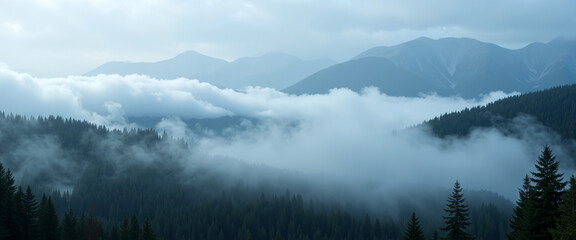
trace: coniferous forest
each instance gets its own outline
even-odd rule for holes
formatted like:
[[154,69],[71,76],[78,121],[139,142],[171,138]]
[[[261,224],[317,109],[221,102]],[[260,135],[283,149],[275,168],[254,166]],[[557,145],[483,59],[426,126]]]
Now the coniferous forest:
[[[424,191],[413,195],[411,201],[377,210],[363,207],[359,202],[325,198],[312,194],[292,174],[281,173],[290,183],[285,185],[254,183],[213,171],[199,159],[190,158],[195,152],[193,144],[147,129],[112,130],[88,122],[54,116],[44,117],[28,117],[0,112],[0,239],[259,239],[523,239],[575,239],[573,207],[575,182],[573,176],[568,182],[559,169],[559,162],[549,146],[544,148],[532,171],[526,174],[517,202],[513,205],[497,195],[483,192],[468,191],[456,181],[451,192],[442,192],[437,198]],[[199,163],[183,163],[182,159]]]
[[576,138],[576,123],[574,122],[576,118],[576,85],[567,85],[555,87],[550,89],[518,95],[506,98],[490,103],[485,106],[479,106],[471,108],[467,108],[461,111],[445,114],[428,121],[425,124],[431,127],[432,131],[438,136],[442,137],[451,136],[466,136],[476,129],[484,128],[495,127],[509,134],[519,134],[520,129],[513,129],[512,124],[514,119],[523,116],[528,117],[555,131],[564,139],[572,139]]
[[285,0],[0,0],[0,240],[576,240],[576,0],[489,1]]

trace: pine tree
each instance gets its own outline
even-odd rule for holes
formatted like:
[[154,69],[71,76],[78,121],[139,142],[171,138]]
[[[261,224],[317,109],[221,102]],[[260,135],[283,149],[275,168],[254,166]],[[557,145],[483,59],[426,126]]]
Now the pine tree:
[[15,199],[16,189],[15,181],[9,169],[5,169],[0,163],[0,239],[12,239],[18,237],[15,227],[18,226],[15,218],[17,214],[16,203]]
[[30,187],[28,186],[22,200],[23,204],[23,228],[25,232],[23,239],[24,240],[36,239],[37,235],[37,224],[38,204],[33,193],[32,192]]
[[11,239],[19,239],[17,240],[25,239],[25,228],[24,230],[25,215],[24,198],[25,194],[21,186],[19,186],[18,189],[13,197],[11,214],[10,218],[12,218],[12,225],[7,227],[11,228],[10,229],[11,235]]
[[421,227],[418,219],[416,216],[415,212],[413,212],[409,221],[406,229],[404,232],[404,240],[425,240],[424,233]]
[[70,208],[64,215],[61,225],[62,233],[62,240],[74,240],[78,238],[78,236],[77,232],[78,226],[76,217],[73,213],[72,209]]
[[130,240],[130,234],[129,221],[127,217],[124,217],[120,228],[120,239],[123,240]]
[[454,185],[453,190],[451,194],[448,199],[447,207],[448,208],[444,209],[447,215],[448,216],[444,216],[445,222],[445,227],[440,229],[448,233],[446,239],[453,240],[462,240],[473,239],[473,237],[468,233],[464,230],[471,224],[469,217],[469,211],[468,207],[464,203],[465,199],[463,197],[462,188],[457,180]]
[[152,228],[149,218],[146,218],[144,223],[142,227],[142,233],[140,237],[140,240],[155,240],[157,239],[155,234]]
[[524,179],[523,185],[519,192],[519,198],[516,203],[516,207],[514,209],[514,214],[510,222],[510,227],[512,231],[508,234],[508,238],[512,240],[524,240],[533,238],[534,236],[536,217],[535,199],[535,195],[530,179],[527,174]]
[[561,214],[559,219],[557,219],[556,228],[551,231],[554,239],[561,240],[576,239],[576,180],[574,176],[569,179],[570,187],[566,193],[562,196],[562,202],[559,206],[559,210]]
[[564,192],[564,189],[567,183],[563,181],[562,174],[558,172],[559,163],[554,155],[547,145],[539,157],[535,166],[538,171],[530,173],[534,176],[530,180],[534,183],[535,205],[537,210],[536,223],[536,228],[533,236],[537,239],[551,239],[552,237],[550,230],[556,227],[556,219],[560,218],[560,214],[558,207],[562,200],[561,198]]
[[139,240],[140,234],[140,227],[138,221],[138,220],[135,214],[133,214],[133,215],[130,222],[129,235],[129,239],[132,240]]
[[39,234],[40,240],[59,240],[59,230],[58,225],[59,223],[55,208],[51,199],[45,195],[43,195],[40,205],[38,213],[38,218]]

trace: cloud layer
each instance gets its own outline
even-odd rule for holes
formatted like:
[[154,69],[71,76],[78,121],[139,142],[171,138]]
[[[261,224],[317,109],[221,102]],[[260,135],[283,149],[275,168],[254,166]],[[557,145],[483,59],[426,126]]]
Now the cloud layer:
[[[561,159],[566,157],[556,135],[528,116],[519,116],[513,125],[521,129],[522,136],[507,136],[494,129],[477,130],[465,139],[438,139],[430,135],[425,127],[409,128],[440,114],[487,103],[508,95],[504,93],[492,93],[479,100],[470,100],[427,95],[415,98],[393,97],[382,94],[373,88],[365,89],[361,94],[345,89],[335,89],[328,94],[295,96],[264,88],[250,88],[243,92],[217,88],[211,85],[188,79],[161,80],[139,75],[122,76],[114,75],[102,75],[91,77],[72,76],[65,78],[38,78],[14,71],[5,66],[0,66],[0,110],[25,115],[57,115],[81,119],[116,128],[136,126],[127,119],[134,116],[164,118],[157,125],[158,129],[193,141],[196,153],[207,158],[231,158],[254,164],[337,178],[352,183],[358,183],[375,193],[383,193],[391,189],[412,187],[449,187],[456,179],[470,189],[486,189],[495,191],[511,199],[515,198],[523,176],[530,171],[543,145],[550,144]],[[190,118],[215,118],[222,116],[241,116],[260,120],[241,130],[231,129],[226,136],[199,136],[183,120]]]
[[48,75],[81,74],[105,62],[114,60],[155,61],[171,57],[185,50],[194,50],[213,56],[231,60],[239,57],[259,55],[272,51],[283,51],[305,58],[329,57],[338,60],[347,59],[373,46],[396,44],[422,36],[434,38],[447,37],[468,37],[513,47],[518,47],[534,41],[548,41],[556,37],[574,34],[576,23],[572,20],[575,13],[576,3],[570,0],[544,1],[466,1],[446,0],[427,2],[412,0],[399,2],[390,0],[332,1],[325,0],[311,1],[272,1],[250,0],[226,1],[213,0],[126,1],[100,0],[96,1],[46,0],[3,1],[0,13],[0,38],[3,43],[0,47],[0,61],[6,62],[13,67]]

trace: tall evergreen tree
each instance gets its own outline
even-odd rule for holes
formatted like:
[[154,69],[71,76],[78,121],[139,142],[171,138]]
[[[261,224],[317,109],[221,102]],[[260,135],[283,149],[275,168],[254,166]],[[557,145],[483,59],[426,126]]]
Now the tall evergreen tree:
[[562,199],[562,203],[559,205],[560,217],[561,218],[557,219],[556,228],[551,231],[554,239],[561,240],[576,239],[576,180],[574,176],[569,179],[570,187],[567,192],[563,195]]
[[416,216],[415,212],[413,212],[409,221],[406,229],[404,232],[404,240],[425,240],[424,233],[419,221],[417,217]]
[[21,186],[19,186],[18,189],[13,197],[12,203],[11,216],[10,215],[12,225],[8,226],[10,230],[11,236],[12,239],[16,239],[20,240],[25,238],[25,234],[24,223],[25,219],[24,208],[24,198],[25,194]]
[[130,232],[129,221],[127,217],[124,217],[120,228],[120,239],[123,240],[130,240]]
[[564,192],[564,189],[567,183],[563,181],[562,174],[558,172],[559,163],[549,147],[550,146],[545,146],[535,166],[538,171],[530,173],[534,176],[530,179],[534,184],[535,204],[537,216],[536,227],[534,234],[536,239],[551,239],[552,237],[550,230],[556,227],[556,220],[561,216],[558,207],[562,200],[561,198]]
[[155,240],[157,239],[150,222],[149,218],[146,218],[142,227],[142,232],[140,238],[140,240]]
[[534,237],[536,217],[535,198],[534,192],[530,179],[527,174],[524,179],[522,188],[519,192],[519,198],[513,211],[513,216],[510,221],[510,227],[512,231],[508,234],[508,238],[512,240],[522,240],[531,239]]
[[22,200],[23,204],[23,225],[24,233],[23,240],[29,240],[37,238],[37,224],[38,204],[33,193],[32,192],[30,187],[28,186]]
[[78,238],[78,235],[77,230],[79,229],[78,226],[76,217],[73,213],[72,209],[70,208],[64,215],[61,225],[62,235],[62,240],[74,240]]
[[448,233],[446,239],[451,240],[462,240],[473,239],[472,235],[464,231],[471,224],[469,216],[469,211],[468,207],[464,203],[465,200],[463,196],[462,189],[458,181],[456,181],[454,185],[453,190],[451,194],[448,199],[447,207],[444,212],[448,215],[444,216],[445,222],[445,227],[440,229]]
[[17,213],[16,210],[16,203],[15,199],[16,189],[15,181],[9,169],[5,169],[0,163],[0,239],[14,239],[18,237],[17,235],[16,228],[18,225],[15,218]]
[[140,227],[138,221],[138,220],[135,214],[134,213],[130,221],[129,234],[129,239],[132,240],[139,240],[140,234]]
[[52,201],[50,197],[46,197],[46,195],[43,195],[40,205],[38,213],[38,217],[39,237],[40,240],[59,240],[59,226],[58,228],[59,223],[57,214],[54,206]]

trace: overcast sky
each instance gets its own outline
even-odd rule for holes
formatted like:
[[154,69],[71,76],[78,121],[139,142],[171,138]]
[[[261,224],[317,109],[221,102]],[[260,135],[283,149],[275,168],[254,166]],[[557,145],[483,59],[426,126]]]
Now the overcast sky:
[[443,0],[427,1],[405,0],[401,1],[385,0],[0,0],[0,60],[15,70],[28,72],[38,76],[58,76],[84,73],[107,61],[155,61],[169,58],[186,50],[195,50],[206,55],[231,60],[246,56],[256,56],[272,51],[279,51],[295,55],[304,59],[327,58],[343,61],[371,47],[382,45],[393,45],[422,36],[434,38],[451,37],[469,37],[511,48],[518,48],[535,41],[546,42],[556,37],[572,34],[576,28],[576,0]]

